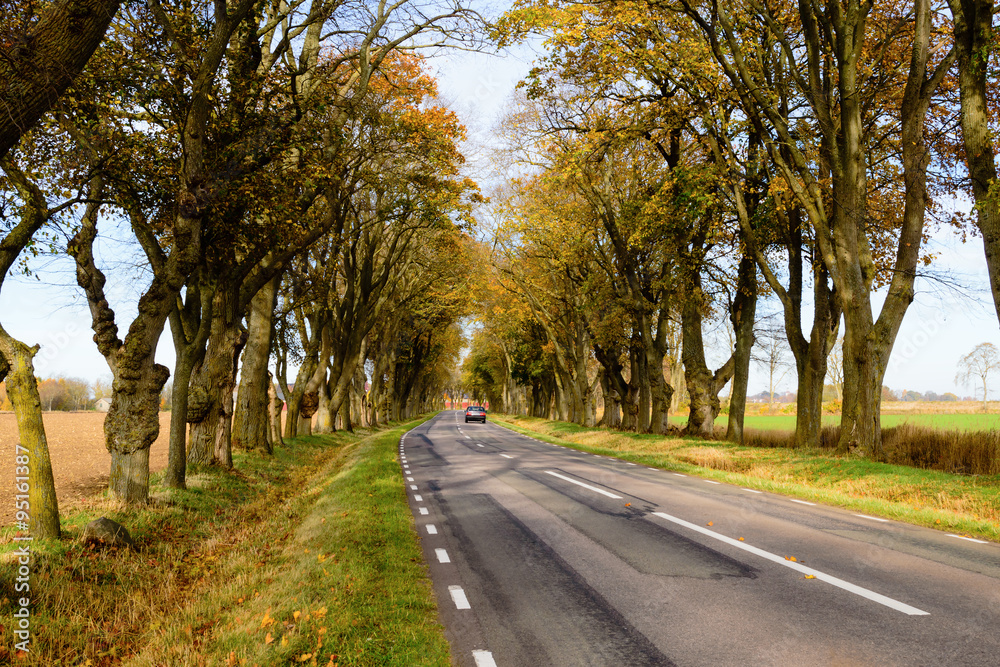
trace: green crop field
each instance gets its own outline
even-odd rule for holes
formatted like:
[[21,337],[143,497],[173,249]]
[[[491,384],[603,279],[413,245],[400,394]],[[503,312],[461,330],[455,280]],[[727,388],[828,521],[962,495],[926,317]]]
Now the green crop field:
[[[907,423],[912,425],[947,430],[974,431],[986,431],[1000,429],[1000,414],[991,413],[963,414],[941,414],[881,415],[883,429]],[[792,431],[795,427],[795,415],[749,415],[745,417],[744,427],[750,429],[779,431],[783,430]],[[837,426],[840,421],[840,415],[824,415],[822,423],[826,426]],[[726,427],[728,416],[720,415],[716,420],[716,425]],[[670,422],[681,426],[687,422],[686,417],[673,417]]]

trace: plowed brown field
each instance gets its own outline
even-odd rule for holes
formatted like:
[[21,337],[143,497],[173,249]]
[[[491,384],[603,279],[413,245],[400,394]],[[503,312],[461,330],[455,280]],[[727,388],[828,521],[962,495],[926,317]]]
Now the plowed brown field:
[[[106,488],[111,457],[104,444],[103,427],[105,413],[89,412],[51,412],[43,415],[55,481],[58,502],[61,511],[74,505],[81,498]],[[14,466],[15,446],[19,441],[16,419],[13,413],[0,413],[0,516],[0,525],[8,526],[14,521]],[[166,467],[170,412],[160,412],[160,435],[151,447],[150,466],[152,471],[161,471]]]

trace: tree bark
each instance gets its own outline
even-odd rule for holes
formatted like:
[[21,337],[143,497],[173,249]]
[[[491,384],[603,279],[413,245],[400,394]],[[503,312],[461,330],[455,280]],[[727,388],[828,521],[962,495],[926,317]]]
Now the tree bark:
[[233,434],[233,447],[272,455],[273,451],[270,443],[269,390],[272,384],[268,366],[273,328],[273,316],[281,274],[274,276],[251,300],[246,346],[243,353],[236,407],[234,411]]
[[17,422],[20,441],[19,445],[26,453],[19,449],[15,452],[14,463],[16,501],[15,508],[21,509],[22,496],[27,496],[28,529],[32,538],[60,538],[59,513],[51,464],[43,421],[39,394],[32,361],[34,356],[39,351],[39,346],[30,347],[12,337],[0,326],[0,381],[5,379],[8,396],[13,405]]
[[756,265],[750,253],[746,252],[742,256],[737,275],[736,294],[734,298],[730,315],[736,339],[734,347],[734,372],[731,392],[726,436],[727,440],[742,444],[743,438],[744,422],[751,355],[754,340],[753,327],[754,329],[757,295],[757,282]]
[[985,254],[996,311],[1000,319],[1000,197],[990,195],[990,189],[998,180],[994,146],[994,135],[990,127],[988,80],[991,56],[994,48],[993,21],[995,1],[991,0],[949,0],[954,22],[955,44],[958,62],[960,114],[965,159],[972,187],[977,223],[983,237]]
[[690,399],[689,417],[685,432],[691,435],[710,437],[714,435],[714,421],[721,411],[720,391],[732,377],[735,366],[735,358],[733,354],[720,369],[714,373],[707,366],[704,349],[701,311],[703,298],[699,274],[695,272],[690,279],[691,291],[685,300],[682,315],[682,330],[683,344],[682,355],[684,362],[686,383]]
[[0,158],[4,157],[28,130],[48,111],[85,66],[103,39],[107,29],[121,4],[121,0],[67,0],[69,1],[48,3],[38,21],[27,35],[8,35],[17,38],[19,45],[13,49],[5,39],[4,57],[0,59],[0,103],[4,107],[0,118]]
[[194,383],[206,392],[209,400],[207,415],[201,420],[192,424],[190,430],[190,449],[188,453],[188,463],[217,464],[227,468],[232,467],[231,437],[233,404],[238,359],[247,336],[240,328],[239,315],[234,310],[234,300],[230,290],[222,287],[215,293],[209,341],[204,357],[194,373]]

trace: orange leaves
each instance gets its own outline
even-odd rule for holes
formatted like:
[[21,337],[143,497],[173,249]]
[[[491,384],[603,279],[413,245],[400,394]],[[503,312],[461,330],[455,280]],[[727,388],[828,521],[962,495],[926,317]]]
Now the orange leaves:
[[268,632],[265,637],[265,645],[269,645],[273,643],[274,639],[273,635],[269,632]]

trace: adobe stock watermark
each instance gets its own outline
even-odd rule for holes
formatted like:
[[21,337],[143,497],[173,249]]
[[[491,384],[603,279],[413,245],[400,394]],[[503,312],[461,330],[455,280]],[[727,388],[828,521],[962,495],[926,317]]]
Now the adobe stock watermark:
[[911,363],[927,345],[931,342],[940,334],[947,319],[944,312],[937,310],[932,317],[920,320],[919,329],[903,338],[897,338],[892,350],[889,365],[892,370],[896,370],[902,365]]
[[41,372],[53,361],[59,357],[60,353],[70,346],[72,340],[84,332],[76,323],[70,323],[60,331],[51,332],[47,334],[48,341],[44,342],[40,342],[41,348],[34,358],[33,363],[36,372]]
[[30,514],[30,502],[29,498],[30,484],[29,475],[31,463],[28,450],[20,444],[15,445],[15,525],[20,533],[13,538],[15,542],[23,542],[14,552],[18,564],[14,585],[16,595],[13,627],[14,633],[14,652],[29,653],[31,640],[30,593],[30,584],[31,562],[30,543],[32,539],[29,532]]

